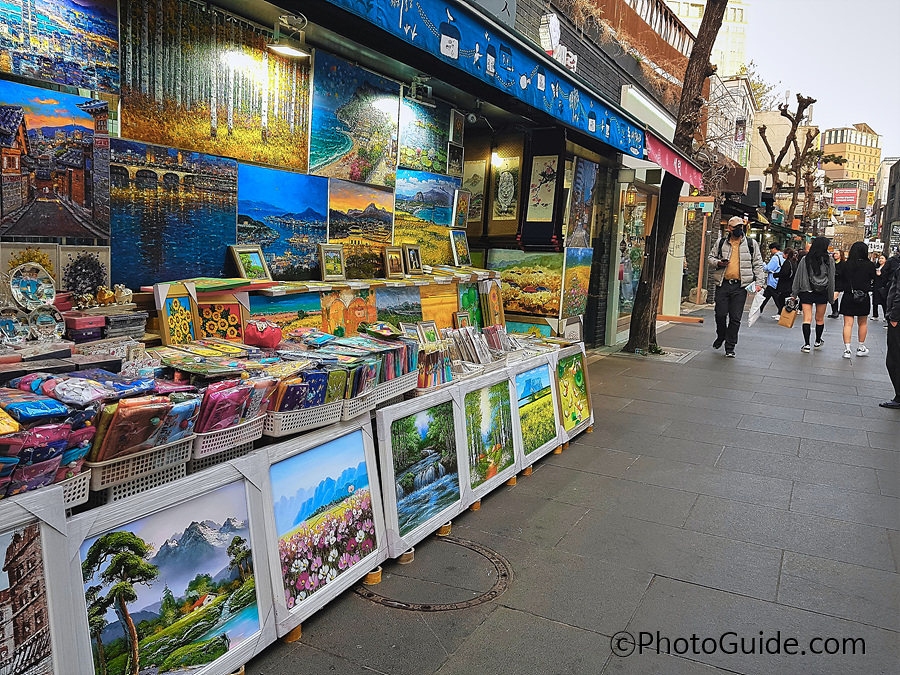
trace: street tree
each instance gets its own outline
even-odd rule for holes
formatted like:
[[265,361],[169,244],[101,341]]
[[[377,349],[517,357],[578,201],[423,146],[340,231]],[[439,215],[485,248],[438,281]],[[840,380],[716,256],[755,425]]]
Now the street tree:
[[762,77],[755,62],[752,59],[749,63],[742,65],[737,74],[747,77],[752,92],[759,110],[770,110],[774,108],[775,102],[775,96],[772,94],[780,82],[773,84]]
[[784,184],[783,173],[789,173],[791,169],[782,168],[788,153],[795,145],[797,130],[805,118],[807,109],[816,102],[816,99],[797,93],[797,109],[792,113],[787,103],[779,104],[777,108],[781,115],[791,122],[791,126],[782,147],[776,154],[767,136],[767,125],[762,125],[758,128],[758,132],[770,157],[770,164],[763,173],[772,177],[772,193],[776,195]]

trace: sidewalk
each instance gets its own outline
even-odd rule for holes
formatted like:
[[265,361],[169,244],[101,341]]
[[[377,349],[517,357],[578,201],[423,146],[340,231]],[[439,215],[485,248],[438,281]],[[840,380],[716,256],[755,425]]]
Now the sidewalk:
[[[762,675],[897,674],[900,652],[900,413],[876,407],[892,394],[884,366],[885,332],[880,322],[870,326],[869,358],[842,360],[841,320],[826,319],[825,348],[803,355],[800,328],[784,329],[764,317],[750,330],[744,325],[734,361],[711,348],[714,330],[708,310],[705,325],[676,324],[659,333],[661,345],[699,351],[685,363],[660,363],[647,358],[607,356],[589,366],[596,430],[538,463],[533,474],[484,498],[481,510],[455,519],[451,537],[475,542],[505,557],[514,573],[505,592],[491,601],[451,611],[412,611],[387,607],[348,591],[305,623],[300,643],[274,645],[247,665],[248,675],[392,674],[497,675],[716,675],[727,673]],[[451,603],[475,600],[497,582],[496,568],[481,554],[459,543],[432,537],[418,545],[412,565],[385,564],[384,581],[370,590],[402,602]],[[782,648],[792,636],[805,651],[814,637],[838,639],[811,648],[840,648],[845,638],[864,638],[866,654],[846,655],[759,655],[760,630],[766,640],[780,631]],[[621,631],[669,637],[671,655],[635,652],[625,659],[611,653],[611,636]],[[725,634],[724,646],[737,645],[738,654],[704,653],[702,640]],[[748,650],[755,637],[756,655],[740,654],[742,636]],[[674,653],[690,646],[691,634],[697,634],[696,652]]]

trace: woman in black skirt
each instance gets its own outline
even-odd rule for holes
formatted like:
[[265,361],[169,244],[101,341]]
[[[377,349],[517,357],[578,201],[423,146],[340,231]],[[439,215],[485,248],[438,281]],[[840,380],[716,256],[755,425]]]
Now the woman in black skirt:
[[[844,291],[842,278],[839,271],[845,261],[845,255],[843,250],[833,250],[832,255],[835,265],[836,274],[835,279],[835,291],[839,294]],[[827,318],[837,318],[840,316],[839,311],[839,296],[832,301],[830,301],[832,312]]]
[[854,316],[857,320],[859,344],[856,353],[858,357],[869,356],[869,351],[865,345],[869,312],[871,308],[869,293],[876,275],[876,265],[868,259],[868,245],[860,241],[852,245],[846,261],[838,267],[837,274],[844,290],[840,305],[840,313],[844,318],[843,336],[845,349],[842,357],[848,359],[852,357],[851,344]]
[[800,351],[810,353],[811,327],[813,319],[815,319],[815,349],[820,348],[824,343],[823,337],[825,312],[829,303],[837,299],[835,288],[835,262],[828,252],[830,241],[827,237],[817,237],[813,241],[807,253],[797,266],[792,288],[792,295],[799,299],[803,314],[802,330],[805,343]]

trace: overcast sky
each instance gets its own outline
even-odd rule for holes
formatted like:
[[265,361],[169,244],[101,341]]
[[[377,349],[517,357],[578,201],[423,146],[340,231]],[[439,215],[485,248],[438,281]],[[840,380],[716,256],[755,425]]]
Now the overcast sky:
[[791,107],[795,108],[797,92],[817,99],[813,112],[813,121],[821,130],[866,122],[882,137],[882,156],[900,156],[900,62],[898,58],[898,41],[900,34],[900,1],[890,0],[750,0],[749,36],[746,57],[756,62],[763,77],[771,82],[780,82],[776,89],[782,96],[788,88],[791,93]]

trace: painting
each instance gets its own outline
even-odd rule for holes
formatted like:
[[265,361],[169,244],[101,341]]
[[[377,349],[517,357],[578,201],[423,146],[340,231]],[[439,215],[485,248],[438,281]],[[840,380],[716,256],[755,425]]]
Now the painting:
[[502,286],[500,281],[496,279],[489,279],[479,283],[479,295],[481,299],[482,307],[482,313],[485,326],[500,326],[504,325],[504,309],[502,297]]
[[239,245],[260,245],[273,280],[307,280],[320,278],[320,273],[317,244],[327,242],[328,194],[328,181],[324,178],[277,169],[246,164],[238,164],[237,239]]
[[228,248],[239,277],[244,279],[259,280],[271,280],[271,276],[264,257],[261,247],[258,245],[231,245]]
[[450,130],[450,141],[461,146],[464,144],[465,116],[463,112],[454,109],[451,113]]
[[110,271],[111,266],[110,247],[106,246],[59,246],[60,289],[78,293],[94,293],[97,285],[104,285],[111,288]]
[[398,127],[401,85],[334,56],[318,50],[315,55],[313,100],[311,126],[309,172],[318,175],[386,186],[394,186],[397,159]]
[[419,287],[423,320],[432,320],[436,322],[438,329],[453,328],[453,314],[459,310],[456,284],[431,284]]
[[319,244],[319,253],[321,276],[321,281],[339,281],[346,279],[346,269],[344,255],[343,246],[339,244]]
[[236,244],[237,162],[224,158],[112,138],[111,151],[112,281],[134,289],[156,282],[198,277],[223,277],[229,245]]
[[495,164],[492,160],[492,220],[518,220],[518,210],[520,174],[520,157],[499,158]]
[[461,178],[463,174],[464,154],[464,147],[453,143],[449,143],[447,154],[447,174],[452,177]]
[[250,537],[246,489],[243,481],[237,481],[86,539],[79,549],[96,674],[117,673],[128,675],[182,671],[209,664],[257,636],[261,626]]
[[[0,79],[0,146],[3,150],[4,168],[0,177],[0,236],[5,240],[23,237],[39,237],[97,239],[110,239],[108,103],[104,102]],[[45,43],[36,34],[34,44]],[[0,38],[8,34],[0,30]]]
[[550,325],[544,322],[539,323],[535,322],[523,321],[507,318],[505,322],[505,326],[508,333],[519,333],[529,335],[533,335],[537,337],[552,337],[552,331]]
[[520,373],[515,376],[517,403],[524,452],[526,456],[545,446],[557,438],[557,416],[552,393],[550,365],[545,364]]
[[314,292],[289,294],[282,296],[266,296],[251,294],[249,298],[250,304],[250,320],[259,321],[270,321],[278,325],[286,337],[291,331],[301,328],[320,328],[322,324],[322,313],[320,297],[319,293]]
[[594,191],[598,174],[598,164],[576,156],[573,170],[570,217],[569,216],[565,243],[567,247],[580,248],[590,247],[591,228],[593,213]]
[[321,293],[321,331],[339,336],[353,336],[358,334],[358,327],[361,322],[373,323],[377,320],[376,291],[372,289],[344,289]]
[[119,49],[117,0],[80,0],[76,6],[63,0],[33,0],[29,2],[10,2],[3,10],[4,29],[0,34],[0,70],[13,74],[85,89],[117,92],[119,87]]
[[553,222],[554,207],[558,173],[558,155],[553,155],[533,157],[526,220],[534,222]]
[[448,229],[452,223],[452,209],[455,192],[460,186],[460,180],[432,173],[400,169],[397,173],[397,182],[395,194],[394,244],[420,244],[425,265],[451,265],[452,257],[448,237]]
[[61,290],[62,277],[60,267],[60,247],[56,244],[8,243],[0,244],[0,272],[7,274],[20,265],[27,263],[34,263],[42,266],[53,279],[56,288]]
[[447,145],[450,139],[450,120],[451,112],[449,106],[439,101],[435,101],[435,107],[429,107],[404,96],[400,103],[399,154],[398,160],[399,166],[409,169],[441,173],[447,173]]
[[370,279],[384,276],[383,248],[392,245],[394,200],[392,191],[386,188],[343,180],[331,179],[329,183],[329,211],[328,242],[343,245],[347,279]]
[[584,314],[586,309],[593,252],[593,248],[566,248],[563,278],[561,309],[561,318],[573,317]]
[[244,327],[248,318],[248,309],[249,301],[247,292],[236,294],[205,294],[198,297],[197,308],[200,336],[206,338],[217,338],[232,341],[243,342],[244,336]]
[[184,288],[170,287],[168,295],[164,299],[162,310],[160,314],[160,332],[164,345],[182,344],[198,339],[200,335],[196,301]]
[[464,397],[464,410],[465,414],[470,486],[476,488],[513,465],[514,456],[513,433],[511,415],[511,406],[508,380],[504,378],[500,383],[467,392]]
[[309,90],[309,67],[304,61],[279,56],[266,48],[273,39],[273,33],[209,5],[186,0],[120,0],[120,15],[123,38],[121,48],[121,132],[124,137],[148,143],[306,171],[307,165]]
[[470,319],[470,324],[479,329],[484,328],[484,322],[482,314],[481,305],[477,283],[458,283],[458,304],[459,310],[467,312]]
[[469,251],[466,233],[464,230],[450,230],[451,249],[453,254],[454,262],[455,266],[471,266],[471,259]]
[[417,324],[417,332],[421,343],[426,344],[436,344],[441,338],[441,337],[438,327],[434,321],[422,321]]
[[563,253],[524,252],[519,250],[491,248],[488,253],[487,265],[488,269],[499,271],[502,284],[502,300],[505,311],[517,313],[557,317],[559,312],[562,277]]
[[453,209],[452,214],[452,227],[459,228],[465,230],[468,224],[468,217],[472,194],[465,190],[456,190],[455,192]]
[[454,313],[454,323],[453,327],[457,329],[462,328],[469,327],[471,324],[469,313],[466,311],[459,311]]
[[423,275],[424,273],[422,262],[422,257],[419,245],[407,244],[403,244],[402,248],[405,268],[408,275]]
[[417,413],[393,421],[390,426],[390,447],[392,455],[399,530],[400,537],[408,535],[418,527],[460,500],[460,491],[453,405],[451,401],[434,405]]
[[403,251],[402,247],[386,246],[383,250],[385,270],[385,279],[401,279],[405,277],[403,258]]
[[416,323],[422,320],[422,307],[420,297],[419,287],[414,286],[406,287],[380,287],[375,290],[377,314],[377,320],[389,323],[399,328],[400,323]]
[[474,222],[481,222],[483,217],[485,183],[487,162],[484,160],[472,160],[470,161],[465,161],[462,182],[462,187],[471,194],[469,209],[469,219]]
[[559,358],[557,365],[557,375],[563,426],[566,431],[570,432],[577,426],[591,417],[591,407],[590,398],[583,358],[583,354],[579,352],[573,355]]

